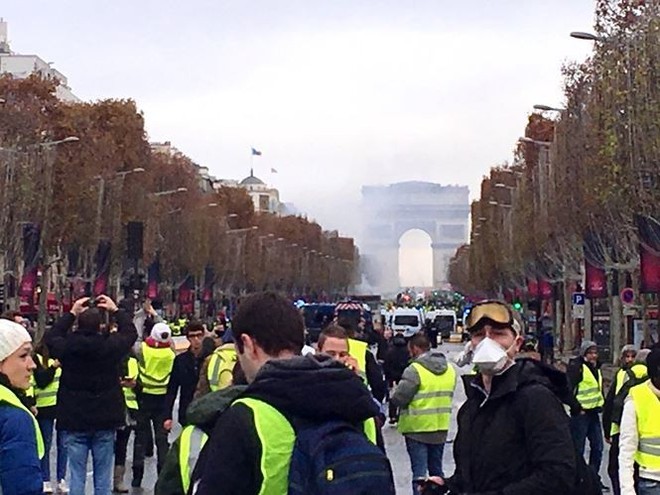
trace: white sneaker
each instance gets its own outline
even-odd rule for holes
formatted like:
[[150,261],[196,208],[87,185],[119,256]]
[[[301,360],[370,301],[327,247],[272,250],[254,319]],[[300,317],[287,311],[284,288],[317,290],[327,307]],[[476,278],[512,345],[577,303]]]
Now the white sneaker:
[[57,488],[57,492],[60,494],[66,494],[70,491],[65,480],[61,479],[58,483]]
[[53,493],[53,489],[50,481],[45,481],[47,482],[43,482],[43,493],[45,494],[49,494]]

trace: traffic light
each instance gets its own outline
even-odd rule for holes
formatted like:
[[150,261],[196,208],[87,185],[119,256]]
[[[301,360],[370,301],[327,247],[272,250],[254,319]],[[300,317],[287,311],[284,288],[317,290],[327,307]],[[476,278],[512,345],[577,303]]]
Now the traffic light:
[[514,301],[512,306],[515,311],[520,312],[522,309],[522,303],[521,305],[520,301]]

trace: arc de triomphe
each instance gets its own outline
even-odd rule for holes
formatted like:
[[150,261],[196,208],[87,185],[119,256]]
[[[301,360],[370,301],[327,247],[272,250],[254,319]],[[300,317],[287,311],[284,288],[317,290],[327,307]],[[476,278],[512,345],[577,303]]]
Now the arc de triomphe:
[[469,215],[470,214],[468,186],[447,186],[426,182],[413,181],[397,183],[386,186],[363,186],[361,211],[363,215],[363,226],[360,252],[365,261],[365,274],[370,285],[384,294],[396,293],[400,289],[399,274],[399,244],[401,236],[411,229],[419,229],[425,231],[432,239],[433,263],[433,287],[439,287],[447,281],[447,270],[449,260],[459,246],[467,242]]

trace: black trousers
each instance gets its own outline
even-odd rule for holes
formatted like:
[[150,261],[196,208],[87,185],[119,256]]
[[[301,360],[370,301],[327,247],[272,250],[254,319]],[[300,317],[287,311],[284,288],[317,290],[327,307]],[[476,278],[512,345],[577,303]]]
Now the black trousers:
[[148,445],[151,440],[151,432],[153,428],[153,436],[156,445],[157,465],[158,474],[165,462],[165,458],[169,448],[168,437],[168,433],[164,428],[163,424],[167,417],[167,413],[165,410],[165,395],[156,395],[142,394],[139,398],[139,410],[136,416],[137,422],[133,464],[134,474],[137,473],[141,479],[144,468],[145,453]]
[[608,467],[607,469],[611,482],[613,495],[620,495],[619,467],[618,459],[619,451],[619,435],[617,434],[611,436],[611,441],[609,453]]
[[115,457],[114,466],[125,466],[126,462],[127,452],[127,448],[131,433],[135,432],[135,427],[131,426],[126,426],[116,431],[115,444]]

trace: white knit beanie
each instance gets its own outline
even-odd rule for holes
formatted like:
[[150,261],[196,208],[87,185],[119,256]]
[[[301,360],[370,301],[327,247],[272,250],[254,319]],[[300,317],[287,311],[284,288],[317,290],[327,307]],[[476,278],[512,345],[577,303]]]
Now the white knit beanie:
[[30,335],[22,325],[6,319],[0,319],[0,361],[2,361],[12,354],[26,343],[31,343],[32,340]]
[[151,338],[152,338],[158,342],[163,343],[170,343],[171,339],[171,331],[168,325],[164,323],[156,323],[153,327],[150,333]]

